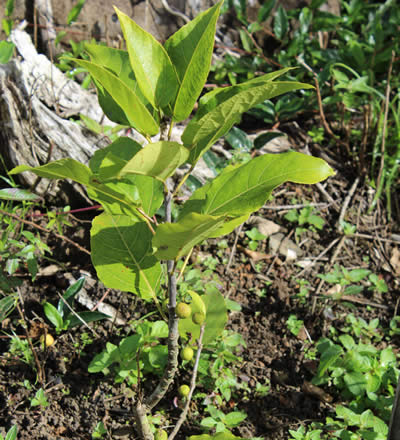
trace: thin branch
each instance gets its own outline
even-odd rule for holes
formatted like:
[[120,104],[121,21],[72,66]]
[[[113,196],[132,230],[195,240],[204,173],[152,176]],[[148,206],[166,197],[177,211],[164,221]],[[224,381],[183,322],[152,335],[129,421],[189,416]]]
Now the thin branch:
[[166,0],[161,0],[162,6],[163,4],[164,9],[172,15],[179,17],[185,21],[185,23],[189,23],[191,19],[184,14],[179,11],[172,9]]
[[237,245],[240,233],[243,227],[243,223],[237,228],[236,233],[234,243],[232,247],[230,255],[229,260],[226,266],[225,272],[229,272],[231,264],[232,264],[234,256],[236,252]]
[[31,226],[47,234],[52,234],[58,238],[67,242],[76,247],[81,251],[89,255],[90,255],[90,252],[78,244],[67,237],[63,235],[62,235],[38,225],[36,223],[23,219],[16,215],[5,211],[0,209],[0,214],[11,217],[12,218],[18,221]]
[[198,349],[197,349],[195,361],[190,384],[190,390],[183,410],[171,434],[169,435],[168,440],[173,440],[179,430],[186,419],[188,413],[191,400],[194,391],[196,386],[197,373],[200,359],[201,352],[203,347],[202,343],[205,327],[204,323],[200,329],[200,334],[198,340]]
[[338,221],[337,226],[339,232],[342,232],[343,228],[342,223],[344,219],[348,206],[355,192],[359,182],[359,177],[357,177],[354,182],[344,201],[339,217]]
[[308,265],[300,272],[296,275],[296,278],[300,278],[303,274],[309,270],[326,254],[340,239],[341,238],[336,238],[330,243],[326,249],[319,254],[315,259],[314,261],[313,261]]

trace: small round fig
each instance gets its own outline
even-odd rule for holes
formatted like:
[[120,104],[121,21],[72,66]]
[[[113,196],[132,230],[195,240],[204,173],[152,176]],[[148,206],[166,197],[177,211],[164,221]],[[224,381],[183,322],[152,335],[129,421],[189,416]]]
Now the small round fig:
[[200,312],[197,312],[193,314],[192,319],[193,322],[198,325],[202,325],[203,324],[205,320],[205,316],[204,314]]
[[162,429],[158,429],[155,434],[154,438],[156,439],[154,440],[166,440],[168,439],[168,435],[166,431]]
[[182,302],[181,302],[177,304],[176,309],[176,314],[178,317],[183,319],[188,318],[191,316],[192,310],[190,305]]
[[49,347],[54,344],[54,338],[51,334],[47,333],[46,335],[41,335],[40,340],[40,341],[43,345],[44,343],[46,347]]
[[178,390],[179,395],[182,397],[186,397],[188,396],[190,391],[190,387],[189,386],[185,384],[186,385],[181,385]]
[[180,354],[182,359],[188,361],[189,361],[193,358],[194,352],[192,348],[190,347],[186,347],[182,349]]

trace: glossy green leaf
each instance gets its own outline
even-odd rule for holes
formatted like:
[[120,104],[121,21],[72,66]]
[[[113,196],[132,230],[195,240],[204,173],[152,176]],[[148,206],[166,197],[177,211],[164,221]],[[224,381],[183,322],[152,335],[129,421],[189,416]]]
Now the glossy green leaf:
[[38,195],[34,194],[29,191],[23,189],[17,188],[3,188],[5,189],[0,189],[0,200],[4,200],[25,201],[30,201],[37,200],[40,198]]
[[[106,147],[96,151],[89,162],[89,166],[93,173],[99,176],[100,179],[112,175],[116,176],[129,160],[142,149],[141,145],[132,139],[127,137],[119,137],[119,138]],[[119,167],[115,165],[110,169],[108,169],[107,165],[102,163],[107,156],[112,157],[116,157],[120,159]],[[109,168],[112,164],[108,164]]]
[[[92,62],[108,69],[112,72],[134,92],[143,103],[156,120],[155,108],[154,108],[143,94],[139,86],[134,73],[130,64],[129,55],[127,51],[113,48],[98,44],[85,44],[85,49],[89,54]],[[104,96],[103,99],[112,99],[112,96]]]
[[173,119],[176,121],[181,121],[187,118],[190,114],[204,86],[210,69],[217,20],[222,3],[220,0],[215,6],[200,14],[193,20],[181,28],[166,41],[165,47],[175,67],[180,82],[178,91],[175,102],[173,105]]
[[159,130],[159,125],[138,95],[113,73],[100,65],[84,60],[78,59],[74,59],[75,63],[87,69],[93,78],[102,85],[120,107],[123,111],[129,124],[140,132],[151,136],[157,134]]
[[154,178],[148,176],[134,175],[131,178],[132,182],[136,185],[138,189],[141,202],[141,208],[145,214],[146,214],[150,217],[152,217],[162,205],[164,198],[164,186],[162,182]]
[[205,215],[196,213],[190,213],[181,220],[175,223],[166,223],[159,225],[153,238],[153,246],[157,249],[155,256],[161,260],[167,260],[178,259],[186,254],[196,245],[200,243],[205,239],[209,237],[211,233],[221,226],[225,220],[225,216],[214,217],[209,215]]
[[69,314],[67,319],[68,321],[68,327],[69,329],[74,327],[77,326],[83,325],[83,322],[88,323],[106,319],[112,319],[112,317],[103,313],[99,312],[91,311],[85,311],[77,314],[77,316],[73,314]]
[[152,250],[151,243],[152,235],[146,223],[137,221],[128,216],[115,216],[104,213],[94,219],[91,231],[91,257],[99,278],[107,287],[131,292],[147,300],[155,298],[160,286],[161,274],[161,267],[155,257],[151,255]]
[[141,218],[135,208],[140,206],[140,200],[138,190],[129,181],[129,176],[127,176],[126,181],[110,182],[104,184],[98,181],[89,168],[73,159],[68,158],[52,162],[42,166],[36,167],[31,167],[24,165],[20,165],[9,172],[13,174],[26,171],[31,171],[41,177],[55,179],[68,178],[86,186],[89,197],[101,203],[110,213],[119,214],[126,213]]
[[115,180],[104,183],[97,182],[95,177],[92,178],[90,184],[86,189],[90,198],[101,203],[105,211],[111,214],[119,215],[120,214],[130,215],[138,219],[142,218],[136,209],[141,206],[141,202],[138,188],[133,183],[128,175],[125,179],[118,181]]
[[62,159],[37,167],[32,167],[25,165],[20,165],[11,170],[9,174],[16,174],[27,171],[30,171],[41,177],[52,179],[70,179],[83,185],[88,185],[92,174],[88,167],[73,159],[67,158],[66,159]]
[[126,43],[132,68],[133,68],[138,83],[143,93],[153,106],[158,107],[165,107],[175,98],[178,86],[178,79],[175,70],[169,57],[163,46],[149,33],[143,29],[124,13],[115,8],[117,14],[119,19]]
[[122,168],[119,174],[119,177],[129,174],[135,174],[151,176],[163,181],[174,173],[176,169],[185,162],[189,154],[187,149],[177,142],[160,141],[146,145],[143,149],[142,149]]
[[279,6],[274,19],[274,25],[273,29],[275,34],[278,39],[282,40],[286,34],[288,30],[289,24],[287,15],[285,9],[281,6],[283,5],[279,5]]
[[[204,307],[206,308],[205,329],[203,339],[203,344],[206,345],[212,343],[222,333],[227,321],[227,311],[224,298],[220,292],[216,289],[200,296],[195,291],[188,291],[188,294],[192,296],[192,301],[191,305],[192,309],[192,313],[200,312],[204,313]],[[180,335],[185,339],[187,339],[189,334],[192,338],[197,339],[200,334],[200,325],[194,324],[191,317],[184,319],[180,319],[178,327]]]
[[321,159],[295,152],[279,154],[268,154],[254,158],[245,164],[222,173],[216,178],[194,192],[190,199],[186,202],[180,215],[180,219],[193,212],[215,216],[223,216],[238,217],[247,215],[258,210],[265,204],[274,188],[287,181],[309,184],[323,180],[335,172]]
[[70,285],[64,294],[59,300],[57,306],[57,310],[63,318],[65,310],[69,311],[68,307],[67,307],[66,303],[70,306],[72,307],[74,299],[77,294],[81,289],[83,287],[85,280],[85,276],[81,276],[77,281]]
[[239,122],[242,114],[254,106],[274,97],[290,91],[307,88],[312,88],[311,85],[295,82],[271,81],[270,74],[239,85],[234,86],[218,91],[210,92],[210,96],[205,95],[205,99],[199,103],[203,106],[186,128],[182,136],[182,141],[191,151],[189,162],[194,164],[200,156],[212,146],[214,142],[229,131],[235,123]]
[[58,309],[51,304],[52,303],[45,302],[43,306],[43,309],[46,316],[49,321],[56,327],[57,331],[63,330],[64,324],[64,323],[63,319],[61,315],[57,310]]

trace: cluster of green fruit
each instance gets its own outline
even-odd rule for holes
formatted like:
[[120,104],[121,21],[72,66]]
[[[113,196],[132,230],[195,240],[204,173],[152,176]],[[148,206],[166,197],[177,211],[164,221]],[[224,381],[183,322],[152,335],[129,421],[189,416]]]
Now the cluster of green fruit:
[[[205,320],[205,314],[200,312],[192,313],[192,309],[190,305],[183,302],[177,304],[175,311],[176,315],[181,319],[186,319],[191,317],[194,324],[199,325],[203,325]],[[191,361],[195,353],[191,347],[187,346],[182,349],[180,353],[181,358],[186,361]],[[190,389],[189,385],[184,384],[179,387],[178,392],[181,397],[185,398],[189,395]]]
[[194,313],[193,316],[191,307],[189,304],[183,302],[179,302],[181,303],[178,303],[175,310],[176,314],[179,318],[185,319],[190,317],[191,316],[192,314],[192,318],[192,320],[195,324],[199,325],[203,324],[205,320],[205,316],[203,313],[199,312]]

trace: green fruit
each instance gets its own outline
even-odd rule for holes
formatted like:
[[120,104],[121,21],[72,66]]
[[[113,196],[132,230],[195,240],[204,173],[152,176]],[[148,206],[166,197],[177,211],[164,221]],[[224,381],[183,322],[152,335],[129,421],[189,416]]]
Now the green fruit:
[[176,314],[178,317],[183,319],[188,318],[191,316],[192,311],[191,306],[185,303],[181,302],[177,304],[176,309]]
[[186,348],[182,349],[180,354],[182,359],[188,361],[189,361],[193,358],[194,352],[192,348],[190,347],[184,347]]
[[197,312],[193,314],[192,319],[193,322],[198,325],[202,325],[203,324],[205,320],[205,316],[204,314],[200,312]]
[[188,396],[190,391],[190,387],[187,385],[181,385],[178,390],[179,395],[182,397],[186,397]]
[[168,435],[166,431],[162,429],[158,429],[160,430],[157,430],[154,438],[156,439],[154,440],[166,440],[168,439]]

